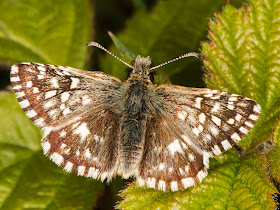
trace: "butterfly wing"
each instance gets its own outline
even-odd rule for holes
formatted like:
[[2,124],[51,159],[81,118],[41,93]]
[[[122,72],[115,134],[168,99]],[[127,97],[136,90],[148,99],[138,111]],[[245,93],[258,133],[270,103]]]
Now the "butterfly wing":
[[45,154],[61,167],[70,172],[78,171],[79,175],[91,176],[95,178],[110,178],[114,173],[114,166],[117,160],[119,136],[118,132],[120,116],[110,109],[110,105],[104,107],[112,90],[117,89],[121,86],[121,82],[116,78],[100,72],[90,72],[67,67],[30,63],[22,63],[13,66],[11,72],[11,81],[18,100],[21,107],[32,121],[44,130],[44,136],[42,140],[43,149]]
[[95,72],[85,71],[68,67],[31,63],[22,63],[12,66],[11,73],[11,81],[16,95],[20,105],[30,119],[37,125],[42,128],[46,125],[54,125],[72,118],[73,115],[76,115],[87,107],[89,108],[93,106],[102,106],[107,98],[109,92],[121,86],[120,80],[114,77],[101,72]]
[[165,190],[170,189],[174,191],[192,186],[201,181],[207,174],[209,158],[222,153],[244,137],[254,125],[260,114],[260,106],[254,101],[245,97],[209,89],[188,88],[174,85],[161,85],[156,90],[159,97],[162,102],[163,111],[157,116],[153,116],[147,124],[147,128],[143,159],[140,165],[140,176],[138,180],[138,184]]

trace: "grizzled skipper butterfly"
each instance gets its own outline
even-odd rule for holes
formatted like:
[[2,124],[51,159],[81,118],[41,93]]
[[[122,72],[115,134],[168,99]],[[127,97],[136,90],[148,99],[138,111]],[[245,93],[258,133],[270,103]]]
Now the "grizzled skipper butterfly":
[[126,63],[95,42],[91,42],[86,45],[100,48],[112,55],[131,68],[128,79],[124,82],[114,77],[101,72],[85,71],[69,67],[32,63],[22,63],[13,65],[11,71],[11,81],[21,107],[28,117],[45,132],[42,141],[43,153],[66,171],[75,172],[79,175],[108,181],[118,174],[124,178],[135,177],[139,186],[144,186],[166,191],[176,191],[196,185],[206,176],[209,165],[209,158],[220,154],[230,148],[244,137],[254,125],[260,115],[260,106],[254,101],[245,97],[220,91],[203,88],[191,88],[167,84],[158,86],[153,84],[153,70],[161,66],[179,59],[191,56],[200,57],[195,53],[189,53],[155,67],[151,67],[151,61],[149,57],[144,58],[140,56],[136,57],[133,66]]

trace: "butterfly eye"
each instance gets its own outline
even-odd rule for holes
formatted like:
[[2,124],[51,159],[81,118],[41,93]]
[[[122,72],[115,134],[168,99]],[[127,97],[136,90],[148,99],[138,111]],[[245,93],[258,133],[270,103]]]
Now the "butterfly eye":
[[148,76],[149,76],[150,81],[153,83],[154,79],[154,73],[152,72],[150,72]]
[[148,75],[151,82],[153,83],[154,82],[154,78],[157,74],[157,72],[155,71],[151,71]]
[[130,68],[126,68],[126,70],[127,80],[129,78],[133,70]]

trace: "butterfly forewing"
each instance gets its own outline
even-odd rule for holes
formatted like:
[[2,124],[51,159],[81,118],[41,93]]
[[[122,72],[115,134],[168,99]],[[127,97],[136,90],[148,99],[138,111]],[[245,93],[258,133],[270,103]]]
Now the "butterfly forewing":
[[20,105],[29,118],[42,128],[47,125],[54,124],[58,124],[82,113],[89,108],[93,106],[100,106],[104,104],[109,91],[122,84],[118,79],[105,74],[101,72],[92,72],[80,70],[68,67],[31,63],[22,63],[13,66],[11,72],[11,82],[13,83],[13,87]]

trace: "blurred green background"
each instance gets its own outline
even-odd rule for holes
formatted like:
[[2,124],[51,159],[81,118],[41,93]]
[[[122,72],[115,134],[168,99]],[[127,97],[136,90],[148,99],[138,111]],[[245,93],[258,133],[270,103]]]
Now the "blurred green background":
[[[96,41],[117,55],[121,57],[119,52],[108,35],[109,30],[135,55],[151,56],[154,66],[186,53],[194,51],[200,53],[201,42],[209,42],[208,33],[208,20],[214,17],[215,12],[219,13],[226,4],[227,0],[217,0],[213,1],[205,0],[157,0],[101,0],[92,1],[82,0],[49,0],[38,1],[34,0],[0,0],[0,87],[3,93],[10,93],[9,71],[12,64],[22,62],[37,62],[71,66],[72,67],[90,70],[100,70],[125,80],[126,76],[124,65],[101,50],[94,48],[86,48],[86,43],[90,41]],[[9,117],[0,110],[1,117],[0,136],[0,155],[5,158],[0,165],[4,172],[0,174],[0,186],[7,183],[7,189],[0,189],[0,201],[3,209],[23,208],[32,209],[42,208],[49,209],[110,209],[121,199],[116,194],[121,190],[132,180],[123,180],[118,177],[110,184],[100,182],[69,174],[63,171],[42,155],[40,144],[41,133],[21,112],[13,95],[6,95],[0,99],[0,105],[9,107]],[[202,66],[202,62],[195,58],[187,58],[158,69],[159,82],[170,82],[174,84],[195,87],[205,87],[203,75],[206,71]],[[239,9],[244,1],[234,0],[229,3]],[[12,143],[18,147],[7,147]],[[20,174],[20,178],[17,177],[16,173]],[[31,193],[24,194],[25,190]],[[7,135],[7,130],[12,130]]]

